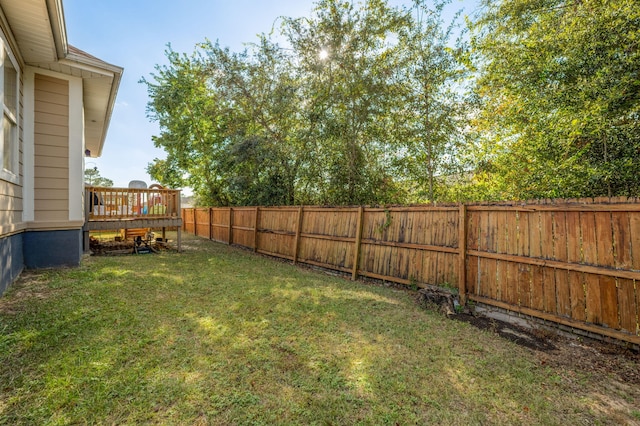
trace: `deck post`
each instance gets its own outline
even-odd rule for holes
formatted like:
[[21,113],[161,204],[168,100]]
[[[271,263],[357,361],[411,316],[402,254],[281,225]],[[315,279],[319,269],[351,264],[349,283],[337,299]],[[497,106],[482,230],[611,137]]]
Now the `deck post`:
[[85,223],[83,227],[83,249],[84,253],[90,253],[90,234],[86,226],[89,221],[90,217],[90,209],[92,200],[90,198],[90,193],[89,189],[85,187],[84,196],[84,221]]
[[83,229],[83,250],[85,254],[90,252],[90,232],[87,230]]

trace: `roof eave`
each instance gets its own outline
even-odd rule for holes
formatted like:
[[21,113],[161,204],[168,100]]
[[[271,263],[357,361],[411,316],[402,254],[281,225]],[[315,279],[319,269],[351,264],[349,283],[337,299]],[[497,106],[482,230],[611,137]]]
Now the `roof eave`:
[[96,156],[98,157],[102,155],[102,151],[105,143],[115,103],[121,79],[122,78],[123,68],[120,68],[120,72],[114,74],[114,78],[111,87],[108,105],[107,110],[105,113],[104,125],[103,127],[101,140],[100,140],[98,152]]
[[[111,78],[110,90],[102,123],[101,136],[99,141],[97,150],[91,149],[90,157],[97,157],[101,156],[108,131],[119,87],[124,69],[121,67],[107,63],[75,48],[71,48],[68,53],[65,59],[59,61],[60,63],[85,70]],[[88,128],[99,125],[94,123],[87,117],[85,120],[85,127]]]

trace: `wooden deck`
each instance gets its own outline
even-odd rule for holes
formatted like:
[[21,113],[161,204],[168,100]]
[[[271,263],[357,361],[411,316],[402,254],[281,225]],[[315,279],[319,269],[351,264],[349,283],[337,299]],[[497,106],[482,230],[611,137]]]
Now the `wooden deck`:
[[177,228],[177,240],[178,250],[181,251],[181,239],[182,221],[180,203],[180,190],[173,190],[161,188],[137,189],[86,186],[85,191],[85,222],[84,229],[85,251],[89,246],[89,232],[103,230],[162,229],[163,237],[167,228]]

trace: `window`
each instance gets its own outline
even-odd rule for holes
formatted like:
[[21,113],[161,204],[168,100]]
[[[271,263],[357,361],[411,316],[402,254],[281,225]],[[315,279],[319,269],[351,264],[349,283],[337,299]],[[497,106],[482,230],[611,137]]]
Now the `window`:
[[18,168],[19,145],[18,138],[18,95],[19,91],[18,82],[19,80],[17,66],[14,59],[6,48],[6,44],[2,43],[2,71],[0,74],[2,81],[3,95],[1,100],[3,113],[2,122],[2,132],[0,132],[0,158],[2,167],[0,170],[0,178],[12,181],[17,182],[19,173]]

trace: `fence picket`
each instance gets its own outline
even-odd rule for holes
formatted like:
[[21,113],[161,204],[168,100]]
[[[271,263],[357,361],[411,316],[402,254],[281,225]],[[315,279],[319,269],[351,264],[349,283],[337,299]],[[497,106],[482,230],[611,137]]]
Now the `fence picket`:
[[555,269],[549,268],[543,268],[543,291],[544,307],[544,311],[550,313],[557,313],[557,291],[555,277]]
[[618,318],[618,297],[616,283],[616,278],[607,276],[599,276],[601,312],[602,324],[610,328],[619,328],[620,326]]
[[557,269],[555,271],[556,294],[557,300],[557,313],[562,316],[569,317],[571,316],[571,303],[570,294],[569,271]]
[[615,266],[614,258],[613,235],[612,224],[613,220],[610,212],[595,212],[594,216],[596,224],[597,242],[597,249],[598,265],[607,266]]
[[537,258],[541,257],[541,242],[540,219],[540,212],[531,212],[527,214],[529,235],[529,240],[528,255],[532,257]]
[[602,325],[601,299],[600,284],[599,277],[592,274],[585,274],[586,302],[586,321],[595,324]]
[[530,265],[519,264],[518,269],[518,292],[519,306],[530,308],[532,305],[531,287],[532,285],[532,273]]
[[628,269],[632,266],[631,247],[631,235],[629,228],[629,212],[612,212],[613,234],[613,241],[615,252],[615,267],[621,269]]
[[[631,257],[632,269],[636,270],[640,270],[640,212],[635,212],[632,214],[630,214],[630,230],[631,252]],[[640,295],[640,289],[636,292]]]
[[540,311],[544,311],[544,268],[537,265],[532,266],[531,297],[531,306],[532,308]]
[[634,281],[625,279],[618,279],[618,303],[620,311],[621,329],[631,333],[636,333],[638,326],[637,322],[638,306],[635,296]]
[[595,217],[593,212],[583,212],[580,219],[581,225],[582,251],[583,256],[582,263],[593,265],[597,265],[597,248],[596,225]]
[[560,261],[567,261],[568,257],[567,250],[567,235],[566,212],[553,212],[553,258]]

